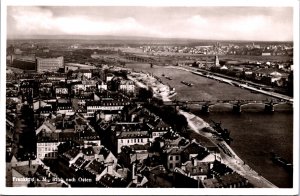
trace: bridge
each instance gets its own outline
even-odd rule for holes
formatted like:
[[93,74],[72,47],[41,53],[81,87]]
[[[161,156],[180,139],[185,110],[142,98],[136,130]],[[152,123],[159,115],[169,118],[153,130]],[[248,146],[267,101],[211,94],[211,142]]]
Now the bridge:
[[131,54],[126,54],[122,56],[124,57],[122,58],[126,58],[125,59],[137,62],[144,63],[154,63],[155,61],[154,59],[150,57],[138,56]]
[[251,107],[261,108],[268,112],[273,112],[277,110],[281,106],[293,107],[293,104],[288,101],[276,100],[206,100],[188,101],[184,101],[180,100],[180,101],[175,100],[173,101],[164,102],[164,105],[171,106],[179,106],[187,109],[188,105],[199,105],[201,109],[202,112],[209,113],[212,108],[222,107],[224,108],[228,108],[234,112],[239,113],[240,113],[245,109]]

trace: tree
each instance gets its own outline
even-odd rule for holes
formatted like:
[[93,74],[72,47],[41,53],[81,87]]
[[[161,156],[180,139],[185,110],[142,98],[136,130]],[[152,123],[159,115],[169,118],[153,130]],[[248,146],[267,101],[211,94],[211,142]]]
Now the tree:
[[187,120],[185,116],[180,114],[177,114],[176,120],[175,122],[175,126],[178,132],[182,132],[182,133],[186,132],[186,127],[187,129],[188,124]]
[[152,99],[153,95],[153,94],[152,90],[146,89],[144,88],[140,88],[138,92],[138,98],[143,101],[149,101],[147,100]]

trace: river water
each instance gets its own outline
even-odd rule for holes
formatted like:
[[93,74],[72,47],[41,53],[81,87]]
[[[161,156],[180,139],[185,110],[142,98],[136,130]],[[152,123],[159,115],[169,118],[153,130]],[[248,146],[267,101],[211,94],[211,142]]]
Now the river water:
[[[272,114],[265,113],[261,109],[245,111],[240,114],[235,114],[231,112],[211,112],[208,114],[202,114],[200,111],[200,106],[193,106],[192,112],[199,116],[208,122],[211,120],[222,122],[222,127],[226,128],[231,131],[231,136],[234,140],[231,145],[236,154],[241,158],[256,171],[280,188],[289,188],[293,186],[292,175],[283,168],[275,164],[271,160],[271,151],[292,162],[293,158],[293,111],[286,111],[276,112]],[[186,71],[178,70],[162,67],[154,66],[154,68],[150,68],[149,64],[132,64],[127,66],[136,70],[140,70],[152,73],[161,78],[164,83],[176,88],[177,95],[176,100],[231,100],[235,99],[258,100],[271,100],[272,98],[265,95],[251,93],[250,91],[219,82],[192,74]],[[189,87],[180,83],[181,80],[192,82],[195,86]],[[171,76],[172,80],[168,80],[161,75]]]

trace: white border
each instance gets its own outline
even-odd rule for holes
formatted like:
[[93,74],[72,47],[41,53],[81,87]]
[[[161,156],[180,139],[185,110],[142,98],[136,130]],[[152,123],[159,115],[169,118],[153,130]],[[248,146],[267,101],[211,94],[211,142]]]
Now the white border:
[[[216,195],[220,194],[225,195],[294,195],[299,194],[299,2],[296,0],[270,0],[268,1],[254,0],[249,1],[245,0],[232,0],[228,1],[220,0],[207,0],[203,1],[191,0],[187,2],[182,0],[155,0],[149,1],[127,0],[117,0],[113,1],[109,0],[78,0],[74,1],[70,0],[38,0],[5,0],[1,2],[1,71],[0,108],[0,122],[3,122],[2,130],[0,132],[1,143],[0,158],[0,166],[1,170],[0,175],[0,194],[10,194],[14,195],[27,194],[37,195],[50,194],[56,194],[65,195],[69,194],[78,195],[100,195],[118,195],[122,194],[127,195],[142,195],[140,194],[151,195],[157,194],[166,195],[212,195]],[[285,7],[290,6],[294,8],[294,36],[294,110],[294,131],[293,135],[294,141],[293,153],[294,159],[294,171],[293,188],[287,189],[280,188],[244,189],[184,189],[180,188],[172,189],[173,188],[165,189],[162,188],[158,189],[141,189],[87,188],[43,188],[43,191],[39,188],[22,188],[12,187],[14,188],[5,187],[5,174],[6,170],[5,161],[5,151],[3,150],[5,145],[5,122],[5,109],[6,69],[6,15],[6,9],[8,5],[33,6],[43,5],[46,6],[54,5],[67,6],[152,6],[185,6],[189,7],[200,6],[250,6]]]

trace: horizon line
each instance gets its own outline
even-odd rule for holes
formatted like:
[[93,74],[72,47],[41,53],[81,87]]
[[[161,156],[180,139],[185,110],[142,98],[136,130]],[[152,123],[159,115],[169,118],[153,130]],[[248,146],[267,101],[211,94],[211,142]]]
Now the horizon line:
[[[207,39],[195,38],[175,37],[161,37],[141,36],[132,36],[128,35],[124,36],[120,35],[87,35],[89,34],[75,35],[70,34],[68,35],[64,34],[48,35],[36,34],[38,35],[7,35],[6,40],[13,40],[32,39],[36,40],[43,39],[54,39],[50,37],[62,37],[57,39],[72,40],[77,39],[84,40],[88,40],[87,36],[88,37],[104,37],[121,38],[125,38],[146,39],[150,39],[154,40],[157,39],[164,40],[162,39],[171,40],[176,40],[174,39],[181,40],[185,40],[206,41],[239,41],[248,42],[246,41],[252,42],[256,41],[257,42],[294,42],[294,40],[252,40],[242,39],[238,40],[226,39]],[[69,38],[65,38],[69,36],[71,37]],[[44,38],[39,38],[39,37],[43,37]],[[77,37],[78,38],[73,38],[73,37]],[[96,40],[94,39],[89,39],[92,40]]]

